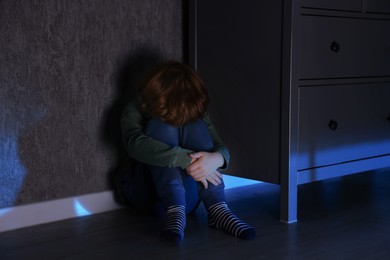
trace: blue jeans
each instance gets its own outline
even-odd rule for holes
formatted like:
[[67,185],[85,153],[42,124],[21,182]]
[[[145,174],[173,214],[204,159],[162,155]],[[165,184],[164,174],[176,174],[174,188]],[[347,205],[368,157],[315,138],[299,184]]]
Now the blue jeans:
[[[201,200],[207,208],[216,203],[225,201],[224,188],[223,181],[218,187],[208,182],[208,187],[206,190],[202,184],[197,182],[182,169],[177,167],[163,167],[148,165],[137,162],[135,168],[129,187],[132,191],[128,196],[129,202],[138,208],[150,211],[160,210],[173,205],[182,205],[186,206],[186,212],[189,213],[196,209]],[[157,118],[152,118],[147,124],[145,128],[145,134],[150,137],[165,143],[171,146],[178,146],[195,151],[212,151],[213,144],[206,125],[203,120],[199,120],[192,122],[180,127],[175,127],[164,122]]]

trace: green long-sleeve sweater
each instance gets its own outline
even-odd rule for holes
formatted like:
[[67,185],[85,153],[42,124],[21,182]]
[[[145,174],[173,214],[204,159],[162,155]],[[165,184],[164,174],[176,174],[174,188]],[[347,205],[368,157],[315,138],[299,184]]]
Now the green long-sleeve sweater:
[[[178,146],[177,147],[173,147],[144,135],[144,128],[147,122],[148,118],[141,113],[137,107],[136,103],[132,102],[127,105],[121,117],[121,127],[123,140],[128,153],[134,159],[141,162],[152,165],[166,167],[179,167],[183,169],[190,165],[191,159],[188,154],[195,152]],[[223,157],[225,162],[222,169],[226,169],[229,163],[230,157],[229,153],[226,147],[222,142],[208,115],[206,115],[203,119],[207,126],[214,145],[213,152],[220,152]]]

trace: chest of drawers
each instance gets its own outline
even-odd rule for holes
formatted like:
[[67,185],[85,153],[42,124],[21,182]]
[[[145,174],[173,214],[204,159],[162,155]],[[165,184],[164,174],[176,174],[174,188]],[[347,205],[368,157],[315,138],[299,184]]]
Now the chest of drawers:
[[390,0],[314,0],[216,1],[194,0],[189,2],[189,62],[194,65],[209,87],[212,100],[211,117],[233,156],[229,174],[279,184],[281,188],[281,220],[290,223],[297,220],[297,189],[299,185],[329,178],[390,166]]

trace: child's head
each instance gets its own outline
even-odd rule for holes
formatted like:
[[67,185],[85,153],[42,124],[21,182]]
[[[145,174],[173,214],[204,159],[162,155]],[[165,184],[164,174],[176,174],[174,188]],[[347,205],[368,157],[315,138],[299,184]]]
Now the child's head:
[[149,71],[143,78],[140,83],[138,90],[138,101],[143,112],[153,117],[158,117],[170,124],[177,126],[183,125],[188,122],[195,120],[204,116],[209,102],[208,94],[203,82],[194,70],[190,66],[174,61],[167,61],[158,65]]

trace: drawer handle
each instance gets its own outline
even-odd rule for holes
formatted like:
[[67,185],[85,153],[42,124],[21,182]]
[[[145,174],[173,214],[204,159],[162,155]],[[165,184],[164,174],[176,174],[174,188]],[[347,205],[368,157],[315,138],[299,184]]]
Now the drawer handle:
[[329,128],[334,131],[337,130],[338,126],[338,125],[337,121],[333,120],[330,120],[329,124],[328,125]]
[[333,52],[338,53],[340,49],[340,47],[339,43],[338,43],[334,41],[331,43],[331,44],[330,48]]

